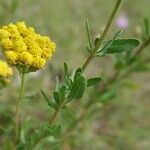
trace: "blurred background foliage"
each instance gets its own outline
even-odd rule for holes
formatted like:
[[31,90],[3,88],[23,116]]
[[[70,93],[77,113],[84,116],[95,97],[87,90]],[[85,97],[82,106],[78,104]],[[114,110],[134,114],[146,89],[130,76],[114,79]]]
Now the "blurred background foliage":
[[[40,91],[41,88],[45,89],[50,96],[55,84],[55,76],[59,76],[62,80],[63,62],[66,61],[72,69],[79,66],[84,63],[85,58],[88,54],[86,50],[87,40],[85,26],[85,21],[88,17],[90,23],[93,37],[96,37],[98,32],[103,29],[112,10],[115,0],[0,0],[0,26],[11,22],[24,21],[29,25],[34,26],[39,33],[48,35],[56,42],[57,46],[56,53],[45,69],[35,73],[30,74],[27,79],[26,86],[27,100],[24,101],[22,105],[22,118],[31,121],[34,127],[42,126],[48,120],[49,112],[48,108],[42,99]],[[150,148],[149,139],[150,141],[149,126],[150,121],[149,118],[150,76],[150,72],[140,72],[131,74],[120,83],[117,97],[108,104],[103,107],[97,106],[95,115],[88,118],[81,127],[79,133],[77,132],[73,138],[64,147],[65,150],[77,150],[81,149],[86,150],[97,150],[101,149],[110,150],[149,150]],[[150,18],[150,12],[149,8],[150,2],[149,0],[125,0],[118,16],[125,16],[128,22],[128,26],[123,31],[122,37],[130,37],[141,38],[141,32],[143,24],[143,18]],[[14,70],[14,76],[11,84],[0,92],[0,126],[9,126],[12,119],[10,116],[14,111],[18,88],[19,83],[17,70]],[[90,65],[86,72],[87,76],[91,76],[96,74],[106,76],[106,78],[112,74],[112,65],[115,59],[111,56],[99,59],[95,59]],[[112,30],[108,36],[112,36],[117,31],[121,29],[114,22]],[[142,54],[141,59],[149,58],[149,52],[147,47]],[[72,107],[75,112],[79,104],[75,103]],[[88,94],[82,99],[82,102],[86,101]],[[65,120],[61,120],[63,125]],[[62,115],[66,115],[63,112]],[[66,116],[67,119],[70,116]]]

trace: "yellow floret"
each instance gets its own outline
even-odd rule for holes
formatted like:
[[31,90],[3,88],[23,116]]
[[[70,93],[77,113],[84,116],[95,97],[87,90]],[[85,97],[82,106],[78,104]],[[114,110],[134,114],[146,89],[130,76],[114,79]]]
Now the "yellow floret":
[[13,42],[8,38],[4,38],[6,39],[2,39],[1,43],[0,41],[2,47],[4,48],[4,51],[10,49],[14,48],[13,47]]
[[24,32],[24,36],[26,36],[30,35],[35,36],[36,35],[35,30],[34,28],[30,27]]
[[19,39],[20,40],[16,40],[14,43],[14,50],[18,52],[26,51],[27,49],[27,47],[23,40]]
[[22,64],[28,66],[26,67],[30,67],[31,63],[32,65],[33,58],[31,54],[27,52],[23,52],[19,54],[17,60],[18,62]]
[[9,67],[8,66],[6,62],[2,61],[0,61],[0,85],[5,86],[10,80],[11,75],[12,77],[12,69]]
[[11,35],[8,31],[4,29],[0,29],[0,39],[2,39],[9,38]]
[[46,60],[40,57],[35,57],[33,60],[32,66],[36,69],[41,69],[45,66],[46,62]]
[[23,40],[27,46],[29,46],[35,43],[36,37],[37,36],[35,36],[31,34],[31,35],[26,36]]
[[15,65],[16,63],[17,57],[17,53],[13,51],[5,51],[5,56],[9,64]]
[[11,76],[12,74],[12,69],[9,67],[8,66],[6,62],[2,61],[0,61],[0,76],[7,77]]
[[37,42],[40,46],[41,47],[48,47],[48,46],[51,42],[50,38],[45,36],[41,37],[43,36],[37,36]]
[[20,33],[20,34],[24,34],[24,33],[27,29],[25,22],[17,22],[16,27],[17,25],[17,28]]
[[47,60],[51,58],[52,56],[52,51],[51,53],[50,49],[46,48],[44,50],[43,48],[42,54],[42,58],[46,59]]
[[28,49],[28,52],[32,54],[34,56],[40,56],[41,58],[42,50],[37,43],[33,43],[35,44],[30,45]]
[[6,30],[12,35],[12,34],[17,36],[20,35],[19,30],[18,32],[17,26],[11,23],[7,26],[2,27]]

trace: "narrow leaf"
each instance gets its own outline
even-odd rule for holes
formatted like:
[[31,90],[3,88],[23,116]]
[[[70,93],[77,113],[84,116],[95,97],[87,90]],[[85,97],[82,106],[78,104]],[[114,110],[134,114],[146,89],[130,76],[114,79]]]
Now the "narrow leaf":
[[89,46],[91,50],[92,48],[91,35],[90,33],[89,22],[87,18],[86,23],[86,28],[88,40]]
[[41,88],[41,92],[45,100],[49,106],[52,106],[49,99],[48,98],[43,90]]
[[57,108],[57,106],[55,102],[54,101],[50,101],[43,90],[41,88],[41,92],[44,98],[44,99],[49,106],[56,110]]
[[60,101],[60,97],[58,92],[56,91],[54,91],[53,95],[55,100],[58,105]]
[[65,77],[68,73],[68,66],[66,62],[64,62],[64,75]]
[[59,90],[60,100],[64,100],[65,96],[66,88],[65,84],[64,86],[63,84]]
[[87,80],[87,87],[95,85],[102,81],[102,78],[100,77],[94,77],[96,78],[91,78]]

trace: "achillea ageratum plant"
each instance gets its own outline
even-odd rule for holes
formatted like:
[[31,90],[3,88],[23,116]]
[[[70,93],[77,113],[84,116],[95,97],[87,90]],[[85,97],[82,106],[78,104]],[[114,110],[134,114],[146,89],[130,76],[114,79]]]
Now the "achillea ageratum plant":
[[9,64],[16,67],[18,69],[21,79],[21,86],[20,90],[19,97],[16,103],[16,139],[15,137],[16,143],[19,137],[19,127],[20,129],[19,120],[19,109],[20,101],[23,99],[24,83],[25,74],[36,71],[43,68],[46,64],[47,61],[51,58],[56,47],[55,43],[48,37],[36,33],[34,28],[32,27],[27,27],[25,23],[26,22],[18,22],[15,24],[11,23],[0,28],[0,45],[1,45],[4,56]]
[[[19,112],[20,108],[20,103],[24,96],[24,79],[26,74],[41,69],[45,66],[47,61],[51,58],[56,47],[55,43],[51,41],[49,37],[40,35],[35,32],[34,28],[26,26],[24,22],[19,22],[15,24],[11,24],[4,26],[0,28],[0,43],[4,56],[9,64],[16,67],[19,72],[21,80],[21,84],[18,101],[17,99],[16,102],[15,134],[15,138],[12,140],[13,144],[12,149],[27,149],[31,150],[35,149],[40,142],[42,143],[49,136],[48,143],[51,144],[56,144],[62,149],[61,145],[69,138],[74,130],[78,127],[78,123],[82,122],[90,112],[91,107],[95,106],[99,103],[105,103],[114,97],[114,88],[119,87],[114,84],[117,84],[121,78],[126,77],[129,73],[134,71],[141,62],[138,59],[138,55],[142,52],[144,48],[150,44],[150,36],[148,32],[146,32],[143,42],[140,47],[140,41],[134,38],[130,38],[126,39],[120,38],[121,31],[116,32],[110,39],[105,39],[108,33],[115,17],[121,5],[123,0],[117,0],[113,10],[103,31],[100,36],[99,36],[94,39],[91,37],[91,33],[88,20],[86,22],[87,39],[88,43],[87,48],[88,56],[85,61],[84,64],[76,68],[74,72],[69,71],[69,66],[65,61],[64,66],[64,80],[62,84],[57,81],[55,90],[50,94],[52,96],[47,96],[46,92],[42,88],[41,93],[49,108],[53,110],[52,114],[50,113],[49,119],[46,124],[41,127],[43,128],[34,129],[36,128],[32,127],[25,130],[21,124]],[[97,57],[100,58],[108,55],[115,54],[115,59],[116,61],[114,67],[114,74],[104,82],[102,82],[102,77],[100,76],[86,78],[85,71],[93,59]],[[62,111],[66,108],[70,107],[69,103],[72,103],[77,100],[81,111],[77,113],[79,115],[71,117],[73,119],[68,123],[67,121],[67,129],[61,123],[57,123],[58,117]],[[6,63],[0,61],[0,79],[6,79],[12,75],[12,71],[8,67]],[[80,103],[82,98],[87,90],[87,88],[94,86],[91,96],[83,105]],[[95,88],[101,81],[100,91],[97,90],[100,88]],[[148,31],[147,23],[146,25],[146,31]],[[111,86],[115,85],[113,88],[111,91]],[[137,51],[133,52],[134,48]],[[50,149],[52,146],[50,144]]]
[[10,83],[10,79],[12,75],[12,70],[5,61],[1,61],[0,59],[0,87],[2,87],[6,86],[9,81]]

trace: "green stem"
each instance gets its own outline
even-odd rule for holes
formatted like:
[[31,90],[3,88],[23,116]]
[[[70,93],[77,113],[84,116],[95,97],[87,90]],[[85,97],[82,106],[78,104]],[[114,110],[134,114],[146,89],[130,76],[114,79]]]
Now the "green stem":
[[19,126],[20,128],[19,119],[19,115],[20,107],[20,103],[23,97],[24,89],[24,84],[25,74],[24,73],[20,73],[21,83],[19,94],[19,97],[16,103],[16,120],[15,135],[15,139],[17,143],[19,136]]
[[63,100],[62,101],[57,109],[57,111],[56,109],[49,121],[49,125],[51,125],[55,120],[57,116],[64,104],[65,99]]
[[123,0],[117,0],[117,1],[113,10],[111,14],[107,24],[100,38],[94,48],[91,53],[91,55],[89,55],[89,56],[86,60],[82,68],[84,70],[85,70],[93,58],[95,54],[99,49],[101,45],[101,44],[103,41],[108,32],[115,17],[117,13],[117,12],[119,9]]
[[60,106],[57,110],[56,109],[49,121],[49,125],[51,125],[55,120],[60,110]]

